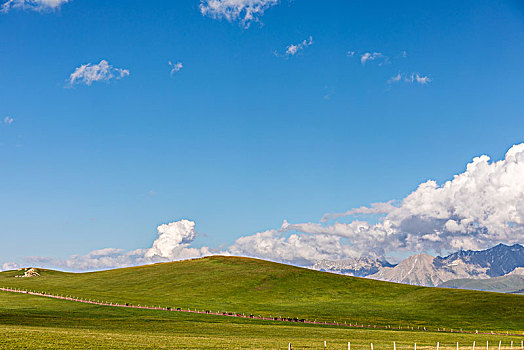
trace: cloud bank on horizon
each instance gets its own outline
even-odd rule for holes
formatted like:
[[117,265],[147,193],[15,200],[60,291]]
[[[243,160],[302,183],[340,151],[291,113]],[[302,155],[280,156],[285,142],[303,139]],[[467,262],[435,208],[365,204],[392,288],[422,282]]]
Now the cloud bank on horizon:
[[[432,180],[420,184],[416,190],[398,202],[375,203],[368,207],[361,207],[342,213],[325,214],[319,222],[289,224],[286,220],[281,227],[241,237],[225,250],[212,249],[207,247],[195,248],[190,246],[198,235],[193,221],[183,220],[158,226],[158,236],[150,249],[139,249],[129,252],[112,248],[97,250],[84,255],[75,255],[67,259],[36,257],[26,258],[25,262],[33,265],[63,268],[71,270],[93,270],[201,257],[216,254],[247,256],[306,266],[322,259],[334,260],[359,256],[382,257],[397,251],[415,252],[428,251],[444,252],[462,249],[484,249],[499,243],[512,244],[524,241],[524,142],[510,148],[502,160],[492,162],[486,154],[475,158],[467,166],[465,171],[441,185]],[[358,215],[382,215],[377,223],[359,220]],[[10,269],[19,266],[14,263],[5,263],[2,269]],[[353,218],[350,222],[337,222],[342,218]]]

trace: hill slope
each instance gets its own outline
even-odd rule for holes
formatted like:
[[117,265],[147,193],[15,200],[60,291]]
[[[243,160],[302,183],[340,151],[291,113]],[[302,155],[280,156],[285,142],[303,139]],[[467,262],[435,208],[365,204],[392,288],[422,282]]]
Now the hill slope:
[[441,327],[469,330],[524,330],[524,320],[521,316],[524,309],[524,296],[459,290],[417,287],[327,273],[254,259],[216,256],[200,259],[97,272],[76,274],[39,269],[41,276],[33,278],[14,278],[18,271],[0,272],[0,285],[114,302],[205,309],[224,311],[295,317],[331,321],[335,318],[347,322],[381,325],[421,325],[434,328]]
[[289,323],[254,320],[243,318],[172,312],[105,307],[12,293],[0,293],[0,349],[63,349],[67,350],[76,349],[225,349],[287,349],[290,341],[293,349],[322,349],[325,340],[329,349],[347,349],[347,342],[351,340],[351,350],[370,350],[370,342],[374,343],[376,349],[391,349],[395,340],[397,350],[412,350],[416,341],[418,349],[434,349],[436,343],[440,342],[440,350],[456,350],[455,342],[460,342],[461,350],[470,350],[474,340],[479,344],[497,344],[502,339],[502,350],[511,350],[511,342],[519,345],[522,337],[510,336],[394,330],[388,330],[336,327],[298,323]]

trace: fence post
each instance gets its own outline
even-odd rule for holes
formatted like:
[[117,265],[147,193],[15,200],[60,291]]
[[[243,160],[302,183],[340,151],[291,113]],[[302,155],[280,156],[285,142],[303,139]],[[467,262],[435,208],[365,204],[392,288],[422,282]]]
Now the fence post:
[[288,343],[288,350],[291,350],[291,343]]
[[394,342],[393,346],[394,344],[394,350],[396,350],[396,342]]
[[350,342],[348,342],[348,350],[351,350]]
[[371,343],[371,350],[373,350],[373,343]]
[[501,341],[499,341],[499,345],[498,349],[501,350]]
[[439,350],[439,342],[437,342],[437,350]]
[[324,349],[327,349],[327,343],[328,342],[324,341]]
[[475,340],[473,343],[473,350],[475,350]]
[[416,343],[414,343],[414,350],[416,350]]

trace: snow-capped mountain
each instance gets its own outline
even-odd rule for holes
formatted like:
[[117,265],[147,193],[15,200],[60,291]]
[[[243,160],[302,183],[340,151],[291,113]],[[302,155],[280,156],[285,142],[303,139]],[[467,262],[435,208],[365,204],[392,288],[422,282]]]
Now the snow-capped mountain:
[[444,257],[437,257],[434,263],[437,268],[444,268],[449,267],[462,263],[480,268],[486,268],[485,273],[490,277],[497,277],[505,275],[512,271],[517,267],[524,267],[524,248],[521,244],[516,244],[512,246],[508,246],[503,244],[500,244],[492,248],[480,251],[474,251],[470,250],[457,252]]
[[419,254],[411,256],[404,260],[395,267],[382,267],[377,273],[367,276],[370,278],[417,285],[430,286],[437,286],[447,281],[458,279],[487,279],[493,277],[504,276],[519,267],[524,267],[524,246],[517,244],[511,246],[500,244],[492,248],[481,251],[460,251],[449,255],[445,257],[435,257],[425,254]]
[[364,277],[377,272],[384,267],[391,267],[395,266],[385,261],[381,261],[368,258],[350,258],[336,261],[332,260],[320,260],[311,267],[316,270],[324,271],[360,277]]

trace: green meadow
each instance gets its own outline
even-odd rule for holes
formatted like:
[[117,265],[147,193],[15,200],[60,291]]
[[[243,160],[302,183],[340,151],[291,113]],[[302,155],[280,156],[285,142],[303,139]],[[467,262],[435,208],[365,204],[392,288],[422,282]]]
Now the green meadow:
[[[458,341],[461,349],[471,349],[475,340],[476,350],[485,349],[488,340],[491,348],[496,350],[500,340],[503,348],[509,348],[512,340],[515,350],[520,349],[522,336],[478,335],[441,332],[447,330],[510,332],[524,334],[524,296],[462,290],[418,287],[331,274],[254,259],[230,257],[210,257],[194,260],[80,274],[41,270],[41,278],[14,278],[20,271],[0,272],[0,286],[25,289],[111,302],[240,313],[270,316],[296,317],[320,321],[396,327],[396,330],[360,329],[330,326],[268,321],[220,316],[99,306],[0,291],[0,347],[5,348],[41,349],[104,348],[114,349],[137,348],[180,348],[193,349],[214,348],[287,349],[289,341],[295,349],[321,349],[325,340],[329,349],[346,349],[349,340],[353,350],[370,349],[370,343],[374,343],[374,350],[393,349],[393,340],[398,350],[413,349],[415,341],[418,349],[435,348],[438,341],[441,349],[455,348]],[[428,331],[416,331],[424,326]],[[408,325],[416,330],[407,331]]]
[[351,342],[351,350],[369,350],[372,342],[375,350],[393,350],[394,341],[398,350],[413,350],[415,342],[418,349],[435,349],[438,341],[441,349],[456,349],[457,341],[461,350],[471,350],[474,340],[478,350],[485,350],[487,340],[491,349],[496,350],[501,340],[503,350],[508,350],[513,340],[515,349],[519,348],[522,337],[408,331],[389,330],[349,329],[342,327],[264,321],[231,317],[98,306],[48,298],[2,292],[0,296],[0,348],[7,349],[135,349],[140,348],[163,349],[287,349],[288,343],[295,349],[323,349],[323,342],[327,341],[328,349],[347,349],[347,341]]

